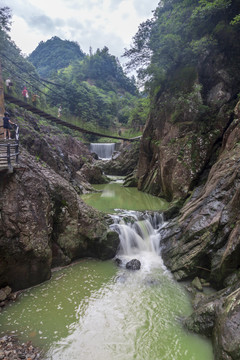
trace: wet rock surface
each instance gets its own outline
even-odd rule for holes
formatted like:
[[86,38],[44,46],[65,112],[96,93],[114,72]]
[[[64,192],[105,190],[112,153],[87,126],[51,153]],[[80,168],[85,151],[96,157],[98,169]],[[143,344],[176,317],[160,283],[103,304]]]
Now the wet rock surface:
[[239,345],[240,333],[240,308],[239,304],[240,296],[240,282],[238,281],[235,285],[223,289],[211,295],[202,296],[199,301],[195,302],[194,308],[195,309],[191,316],[184,321],[185,326],[191,331],[212,338],[213,340],[215,359],[222,360],[230,359],[232,360],[236,360],[240,358],[240,349]]
[[240,195],[240,181],[239,170],[240,156],[238,142],[240,138],[240,130],[236,123],[232,125],[224,141],[221,155],[210,171],[206,184],[193,194],[191,198],[180,211],[180,216],[170,222],[167,227],[161,230],[162,243],[163,247],[162,252],[163,257],[166,263],[173,272],[177,279],[186,279],[190,277],[200,276],[209,280],[215,287],[220,288],[224,286],[225,279],[236,271],[239,266],[240,244],[240,216],[238,211]]
[[141,262],[137,259],[134,259],[130,260],[130,261],[126,263],[126,269],[131,270],[140,270],[141,266]]
[[[83,184],[76,179],[76,174],[82,167],[86,163],[93,163],[93,158],[87,147],[80,141],[68,134],[62,132],[56,127],[38,121],[28,113],[24,113],[23,121],[19,124],[21,131],[21,139],[20,137],[21,144],[28,152],[38,160],[46,164],[58,174],[75,185],[75,189],[82,193],[84,189]],[[16,112],[12,114],[12,118],[20,115],[16,109]]]
[[239,305],[240,283],[239,261],[240,255],[240,215],[239,211],[240,201],[240,154],[239,150],[240,132],[238,120],[234,120],[224,135],[221,151],[217,160],[210,170],[206,183],[194,191],[191,197],[180,211],[179,216],[173,219],[164,227],[160,230],[162,247],[162,255],[165,263],[172,272],[177,280],[193,280],[192,286],[200,292],[203,282],[198,280],[203,279],[205,284],[209,284],[219,291],[210,295],[203,293],[195,295],[193,314],[184,322],[188,329],[213,339],[215,359],[220,360],[234,360],[240,358],[240,309]]
[[137,141],[132,143],[124,145],[118,155],[116,156],[111,160],[107,161],[99,161],[98,163],[99,165],[106,174],[111,175],[125,176],[130,174],[136,169],[139,157],[139,141]]
[[11,288],[9,286],[5,286],[5,287],[0,289],[0,310],[10,302],[16,300],[18,294],[17,293],[13,293]]
[[95,163],[96,164],[84,164],[79,172],[79,173],[83,175],[83,176],[86,180],[88,182],[91,184],[104,184],[109,182],[109,179],[103,173],[102,169]]
[[[118,233],[109,230],[109,225],[112,221],[110,217],[86,205],[79,196],[90,184],[80,176],[78,178],[78,169],[83,166],[83,154],[87,150],[76,140],[72,140],[66,135],[64,140],[53,132],[50,140],[47,136],[42,151],[37,155],[33,155],[21,145],[21,168],[11,173],[2,173],[0,179],[0,288],[9,285],[14,291],[32,286],[51,278],[51,267],[66,265],[76,259],[84,257],[93,257],[103,259],[114,258],[119,242]],[[34,129],[31,124],[26,125],[24,139],[30,134],[33,138],[40,124],[34,122]],[[36,151],[36,145],[41,139],[36,137],[33,141],[31,152]],[[55,148],[49,146],[50,141],[54,141]],[[50,162],[54,157],[54,163]]]
[[[138,167],[138,188],[143,191],[148,192],[154,195],[164,197],[170,201],[186,197],[206,170],[207,164],[212,164],[216,161],[220,143],[226,129],[231,121],[231,113],[237,101],[231,101],[239,94],[240,82],[239,77],[233,76],[235,66],[239,70],[239,50],[236,43],[235,59],[230,59],[227,53],[210,53],[200,60],[196,68],[178,68],[171,75],[165,88],[159,92],[145,127],[140,147]],[[187,69],[192,81],[187,83],[184,73]],[[181,76],[181,82],[178,81]]]
[[41,351],[38,348],[34,347],[30,341],[26,343],[22,343],[14,336],[8,336],[8,335],[1,338],[0,339],[0,360],[20,360],[24,359],[29,360],[39,359],[43,359]]

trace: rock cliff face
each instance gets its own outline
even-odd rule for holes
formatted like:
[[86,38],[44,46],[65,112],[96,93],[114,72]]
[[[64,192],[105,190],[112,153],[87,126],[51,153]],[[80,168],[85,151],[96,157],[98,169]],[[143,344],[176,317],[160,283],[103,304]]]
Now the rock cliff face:
[[12,115],[17,121],[20,127],[20,134],[21,144],[30,154],[34,156],[35,160],[41,160],[50,166],[54,171],[72,184],[77,192],[81,194],[90,190],[93,190],[86,178],[81,173],[82,166],[87,163],[91,164],[93,162],[93,158],[85,145],[65,132],[61,131],[57,128],[50,125],[46,122],[42,120],[34,118],[30,113],[22,113],[16,110]]
[[[81,177],[77,176],[81,160],[84,150],[86,159],[91,157],[79,142],[66,136],[65,143],[55,135],[51,139],[54,149],[48,143],[48,139],[42,139],[35,136],[32,140],[31,153],[35,152],[38,145],[43,148],[33,156],[25,149],[21,147],[21,168],[11,174],[1,173],[0,178],[0,287],[7,285],[11,286],[14,290],[25,288],[39,283],[49,278],[51,273],[51,267],[69,264],[73,260],[87,256],[108,259],[115,255],[119,243],[118,234],[109,230],[110,218],[87,206],[77,194],[91,185],[85,181],[81,182]],[[26,142],[26,135],[34,132],[30,124],[28,133],[26,129],[23,138]]]
[[217,292],[213,295],[196,296],[194,304],[195,311],[185,322],[188,329],[213,338],[215,360],[240,360],[240,310],[239,306],[240,286],[240,157],[240,105],[236,104],[240,86],[240,77],[235,75],[240,73],[239,48],[234,59],[222,54],[209,54],[200,60],[198,69],[177,69],[168,82],[169,87],[161,90],[156,99],[156,103],[146,125],[141,143],[138,167],[138,189],[172,200],[174,205],[165,213],[165,218],[171,221],[161,230],[162,255],[165,263],[177,280],[191,280],[197,277],[211,284]]
[[211,169],[207,180],[205,184],[195,189],[190,200],[186,204],[180,211],[180,216],[169,222],[168,226],[162,229],[163,247],[162,253],[166,263],[171,268],[177,279],[193,278],[196,274],[206,278],[217,288],[221,288],[226,284],[227,278],[233,276],[239,267],[240,249],[240,216],[239,212],[240,200],[240,170],[239,166],[240,162],[240,135],[239,120],[233,122],[225,135],[222,149],[218,159]]
[[166,227],[161,230],[162,246],[162,255],[165,262],[178,280],[191,279],[196,276],[202,278],[211,283],[213,287],[219,289],[216,294],[209,296],[202,296],[200,301],[195,302],[195,311],[191,317],[185,321],[189,329],[213,338],[215,358],[219,360],[240,359],[240,311],[239,307],[240,285],[240,216],[239,212],[240,204],[240,136],[239,119],[235,119],[225,133],[219,156],[216,162],[212,167],[205,184],[195,189],[190,200],[183,206],[178,217],[170,221]]
[[141,145],[138,169],[138,186],[140,190],[146,191],[158,196],[162,196],[170,200],[184,198],[192,190],[207,167],[216,160],[219,145],[226,130],[233,118],[232,112],[240,86],[240,79],[234,75],[236,70],[240,71],[237,58],[234,65],[228,56],[217,54],[206,55],[201,61],[198,68],[188,67],[177,69],[168,81],[169,87],[158,94],[155,104],[145,128]]

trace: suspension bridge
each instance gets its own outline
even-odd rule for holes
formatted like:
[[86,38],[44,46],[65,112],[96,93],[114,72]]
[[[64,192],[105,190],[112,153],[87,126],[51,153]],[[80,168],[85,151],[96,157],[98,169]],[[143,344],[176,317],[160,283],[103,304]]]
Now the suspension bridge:
[[88,130],[60,119],[41,110],[26,102],[16,98],[9,94],[5,93],[4,95],[5,99],[6,100],[16,105],[42,117],[52,122],[66,127],[84,134],[89,134],[101,137],[110,138],[114,139],[127,141],[132,142],[130,141],[134,141],[138,138],[127,138],[119,136],[108,135],[101,133]]
[[[0,61],[0,112],[3,113],[4,106],[4,102],[12,103],[19,107],[31,112],[53,123],[66,127],[70,129],[81,133],[86,134],[123,141],[131,142],[139,140],[142,137],[140,136],[132,138],[127,138],[121,135],[117,136],[102,133],[85,129],[77,125],[75,125],[58,117],[52,115],[40,109],[35,106],[29,101],[24,101],[14,96],[8,91],[4,90],[2,78],[2,73],[1,66],[2,66],[8,70],[5,65],[1,65]],[[13,168],[18,167],[19,145],[19,140],[17,137],[16,139],[0,140],[0,170],[8,169],[10,172]],[[31,87],[36,89],[39,92],[44,94],[42,90],[33,85],[19,75],[19,71],[24,72],[33,80],[38,82],[43,85],[54,93],[56,93],[54,90],[49,88],[48,85],[41,83],[45,80],[40,80],[33,76],[16,63],[13,59],[10,59],[7,55],[2,53],[3,58],[13,66],[18,69],[18,73],[15,71],[15,76],[31,86]],[[60,97],[63,98],[62,94]],[[18,127],[17,130],[18,133]]]

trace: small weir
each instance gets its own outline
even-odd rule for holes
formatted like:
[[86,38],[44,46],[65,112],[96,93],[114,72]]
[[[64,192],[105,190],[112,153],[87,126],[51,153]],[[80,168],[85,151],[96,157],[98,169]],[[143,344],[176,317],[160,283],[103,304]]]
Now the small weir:
[[90,151],[97,154],[100,159],[104,159],[107,160],[111,159],[112,155],[115,150],[115,143],[91,143],[90,146]]
[[[116,265],[115,261],[101,261],[86,259],[67,267],[54,272],[51,280],[22,293],[19,300],[0,313],[0,333],[19,333],[22,341],[32,339],[33,344],[44,348],[44,360],[77,360],[81,359],[92,360],[166,360],[213,360],[212,348],[210,342],[203,338],[187,332],[183,329],[180,319],[192,313],[190,301],[184,288],[174,280],[171,274],[164,265],[161,256],[161,242],[159,231],[165,224],[160,213],[122,210],[111,214],[113,221],[111,227],[120,234],[120,247],[116,257],[120,260],[120,266]],[[132,259],[138,259],[141,263],[141,269],[136,271],[127,270],[125,264]]]

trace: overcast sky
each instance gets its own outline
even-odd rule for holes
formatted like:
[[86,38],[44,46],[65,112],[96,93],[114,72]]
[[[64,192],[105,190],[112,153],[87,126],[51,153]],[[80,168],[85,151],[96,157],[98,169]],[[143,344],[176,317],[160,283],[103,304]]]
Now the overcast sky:
[[12,25],[10,35],[12,39],[26,56],[35,49],[40,41],[45,41],[49,39],[53,36],[57,36],[64,40],[65,39],[78,42],[81,48],[85,53],[89,53],[90,45],[94,53],[99,48],[108,47],[110,54],[117,56],[120,60],[125,48],[129,48],[133,37],[136,34],[139,24],[152,17],[152,11],[156,9],[159,0],[0,0],[0,6],[7,6],[11,8],[12,12]]

